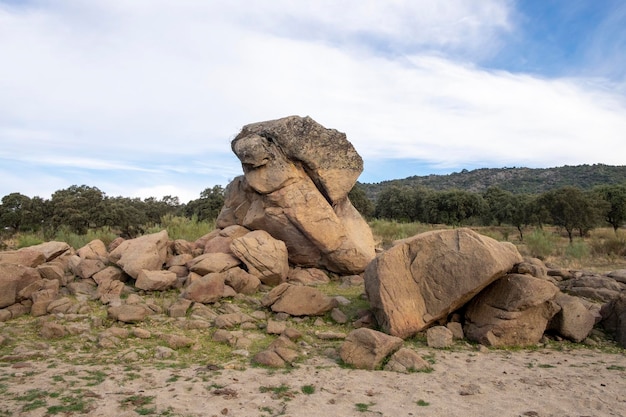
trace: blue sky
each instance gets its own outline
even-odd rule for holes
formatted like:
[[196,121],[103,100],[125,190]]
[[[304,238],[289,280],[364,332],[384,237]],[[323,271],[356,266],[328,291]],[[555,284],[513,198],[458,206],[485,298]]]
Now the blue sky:
[[375,182],[415,175],[441,174],[486,167],[544,167],[601,163],[626,166],[626,2],[619,0],[478,0],[343,0],[242,0],[224,1],[202,0],[0,0],[0,197],[13,192],[48,198],[53,192],[74,185],[96,186],[110,196],[149,197],[178,196],[183,203],[197,198],[204,188],[226,184],[243,171],[229,144],[244,124],[292,115],[310,116],[325,126],[345,132],[365,161],[361,182]]

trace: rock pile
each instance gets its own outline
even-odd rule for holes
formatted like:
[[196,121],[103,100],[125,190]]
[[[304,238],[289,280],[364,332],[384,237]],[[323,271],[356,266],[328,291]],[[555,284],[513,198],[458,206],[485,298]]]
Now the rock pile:
[[[322,127],[311,119],[296,116],[245,126],[231,144],[246,173],[228,185],[226,203],[218,219],[219,228],[196,241],[170,240],[166,231],[129,240],[117,239],[108,246],[98,239],[76,250],[63,242],[50,242],[19,250],[0,253],[0,322],[28,314],[36,317],[90,312],[88,301],[97,300],[106,306],[109,319],[124,323],[138,323],[161,313],[173,318],[190,318],[181,324],[192,329],[214,328],[212,340],[230,345],[242,356],[255,340],[246,330],[261,329],[279,337],[252,360],[270,366],[286,366],[298,359],[301,333],[286,325],[286,320],[309,316],[325,316],[349,327],[350,332],[315,331],[318,340],[344,340],[337,354],[346,363],[365,369],[377,369],[388,359],[386,369],[406,372],[429,367],[413,350],[402,348],[403,340],[425,330],[429,346],[441,348],[463,338],[488,346],[534,345],[547,333],[576,342],[584,341],[599,322],[626,348],[626,269],[603,275],[553,268],[536,259],[523,259],[511,243],[502,243],[465,228],[427,232],[399,242],[376,258],[370,229],[347,198],[362,168],[362,161],[343,133]],[[329,282],[331,277],[353,286],[363,286],[371,309],[349,317],[340,309],[346,299],[328,296],[315,287]],[[46,337],[58,337],[81,329],[44,321],[40,333]],[[113,327],[99,336],[99,346],[113,346],[130,331]],[[159,305],[144,295],[177,289],[179,298],[168,306]],[[218,310],[207,306],[234,297],[259,308],[246,314],[235,304],[226,303]],[[191,340],[162,335],[171,350],[191,345]],[[135,337],[151,337],[141,329],[133,329]]]

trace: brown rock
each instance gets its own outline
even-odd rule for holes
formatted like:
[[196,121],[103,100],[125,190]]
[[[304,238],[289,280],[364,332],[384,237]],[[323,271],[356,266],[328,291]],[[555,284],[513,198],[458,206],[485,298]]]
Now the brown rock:
[[233,288],[239,294],[251,295],[256,293],[261,284],[259,278],[247,272],[240,268],[232,268],[225,272],[225,284]]
[[553,301],[558,292],[557,288],[550,282],[527,275],[515,274],[510,274],[490,285],[470,302],[467,307],[466,314],[465,334],[468,339],[489,346],[520,346],[536,344],[540,341],[549,321],[559,310],[558,305]]
[[258,353],[253,357],[253,361],[258,364],[264,366],[275,368],[281,368],[286,366],[286,362],[282,358],[280,355],[273,350],[265,350]]
[[121,242],[109,255],[109,260],[122,268],[127,274],[136,279],[142,269],[151,270],[161,270],[167,259],[167,255],[168,235],[166,230],[160,232]]
[[352,331],[346,338],[340,349],[340,357],[346,363],[361,369],[375,369],[381,366],[383,360],[402,346],[403,340],[397,337],[388,335],[377,331],[365,328]]
[[195,344],[194,340],[188,337],[180,335],[170,334],[163,334],[159,337],[166,342],[171,349],[177,350],[183,348],[189,347]]
[[427,343],[429,347],[436,348],[447,348],[453,346],[453,334],[451,330],[444,326],[435,326],[427,329]]
[[232,328],[243,323],[250,322],[254,322],[254,319],[246,314],[238,312],[239,313],[233,313],[223,314],[216,316],[214,322],[214,326],[219,329],[228,328]]
[[215,273],[222,272],[240,265],[241,261],[232,255],[224,253],[209,253],[198,256],[187,263],[188,270],[201,275],[205,275],[209,273]]
[[96,295],[103,304],[107,304],[115,299],[119,299],[124,292],[125,288],[124,283],[118,280],[104,280],[100,282],[97,288]]
[[144,321],[148,315],[148,310],[145,306],[139,305],[123,305],[110,307],[107,311],[110,318],[123,322],[128,323],[135,323]]
[[37,266],[37,270],[42,278],[50,280],[55,280],[64,285],[67,283],[65,276],[65,272],[61,264],[54,263],[47,263]]
[[622,294],[614,300],[604,305],[601,310],[602,320],[601,325],[607,330],[613,334],[615,339],[622,347],[626,348],[626,294]]
[[277,285],[285,280],[289,271],[287,248],[284,242],[273,238],[270,234],[262,230],[258,230],[249,233],[241,237],[234,239],[231,245],[231,250],[240,260],[246,264],[249,273],[259,278],[261,282],[267,285]]
[[177,279],[176,274],[172,272],[162,270],[158,271],[141,270],[135,283],[135,287],[147,291],[163,291],[173,287]]
[[180,298],[168,308],[168,315],[171,317],[185,317],[188,311],[192,304],[192,301],[184,298]]
[[200,303],[213,303],[222,298],[224,291],[224,275],[219,273],[210,273],[195,280],[185,288],[181,295],[184,298]]
[[19,250],[11,251],[0,252],[0,264],[6,264],[19,265],[33,268],[38,266],[46,261],[45,256],[39,251],[28,248],[24,248]]
[[61,256],[70,252],[72,248],[65,242],[53,241],[49,241],[37,245],[31,246],[25,249],[40,252],[44,256],[45,262],[51,261]]
[[560,335],[575,342],[581,342],[589,335],[595,324],[595,317],[578,298],[563,293],[559,293],[554,300],[561,309],[550,321],[548,328],[555,331]]
[[68,334],[67,329],[62,325],[58,323],[46,321],[44,322],[40,331],[40,336],[45,339],[56,339],[64,337]]
[[106,247],[104,243],[99,239],[95,239],[87,244],[81,248],[76,251],[77,255],[83,259],[103,260],[107,260],[108,256],[108,252]]
[[464,305],[489,284],[505,274],[522,259],[516,248],[511,243],[502,243],[465,228],[436,231],[423,233],[402,241],[375,259],[368,267],[365,273],[365,288],[377,321],[384,331],[400,337],[406,338],[424,329]]
[[385,366],[384,370],[403,373],[419,372],[430,370],[431,368],[430,364],[426,361],[413,350],[406,348],[401,348],[391,356],[390,360]]
[[310,285],[312,286],[326,284],[330,282],[330,279],[326,273],[320,269],[316,268],[300,268],[296,268],[290,269],[288,277],[288,281],[291,283],[298,283],[304,285]]
[[26,266],[13,264],[4,264],[0,263],[0,309],[16,303],[18,293],[35,282],[41,280],[41,277],[38,271],[34,268]]
[[105,269],[106,267],[105,263],[99,259],[81,259],[77,266],[73,270],[75,275],[82,279],[86,279],[90,278],[97,273]]
[[113,280],[125,282],[127,277],[123,271],[119,267],[115,266],[107,266],[106,268],[98,272],[91,277],[99,285],[105,281],[109,281]]
[[[283,312],[295,316],[317,316],[322,315],[331,310],[337,305],[336,300],[327,296],[316,288],[300,286],[296,286],[286,283],[277,287],[266,296],[263,301],[263,305],[270,306],[273,312]],[[274,302],[269,303],[277,293],[279,295]],[[272,294],[276,290],[276,294]]]

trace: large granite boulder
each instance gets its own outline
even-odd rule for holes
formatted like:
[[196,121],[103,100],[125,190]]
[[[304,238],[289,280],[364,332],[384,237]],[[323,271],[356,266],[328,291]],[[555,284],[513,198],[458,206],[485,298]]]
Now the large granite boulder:
[[109,260],[119,266],[129,275],[133,278],[137,279],[141,270],[160,270],[166,262],[167,258],[168,234],[166,230],[160,232],[143,236],[134,239],[122,241],[109,255]]
[[407,338],[424,329],[461,307],[491,283],[506,274],[517,263],[523,260],[513,244],[500,242],[465,228],[426,232],[400,242],[390,249],[376,258],[368,267],[364,276],[366,292],[378,323],[385,332],[398,337]]
[[291,116],[286,118],[247,125],[232,142],[232,149],[242,163],[244,176],[236,178],[226,189],[226,200],[217,222],[218,227],[223,228],[237,224],[252,230],[264,230],[287,245],[290,263],[298,266],[320,267],[339,273],[349,274],[362,272],[375,255],[373,238],[369,227],[348,199],[348,194],[363,168],[362,160],[344,134],[332,129],[326,129],[308,117]]
[[547,281],[524,274],[510,274],[493,283],[472,300],[468,305],[465,316],[465,334],[468,339],[489,346],[522,346],[535,344],[540,341],[550,321],[560,308],[555,299],[559,291],[555,285]]
[[4,264],[0,263],[0,308],[4,308],[16,303],[17,301],[18,294],[24,289],[35,282],[41,280],[41,277],[37,269],[27,266],[12,264]]

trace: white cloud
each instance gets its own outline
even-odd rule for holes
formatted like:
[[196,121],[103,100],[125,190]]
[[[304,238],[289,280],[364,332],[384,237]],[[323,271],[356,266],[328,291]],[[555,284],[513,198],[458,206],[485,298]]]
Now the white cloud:
[[[149,197],[148,192],[197,197],[204,188],[230,180],[242,170],[230,151],[230,141],[243,124],[295,114],[309,115],[326,126],[346,132],[365,160],[411,158],[439,167],[489,166],[552,166],[581,163],[626,164],[625,157],[618,151],[626,127],[624,98],[607,80],[555,79],[485,70],[473,64],[499,49],[498,34],[516,29],[510,24],[514,3],[507,1],[342,1],[295,2],[286,0],[245,2],[137,0],[131,2],[115,0],[83,2],[70,0],[59,2],[37,1],[34,7],[0,6],[0,92],[0,158],[44,169],[64,168],[73,175],[54,173],[70,185],[90,181],[108,194]],[[0,194],[18,184],[16,176],[0,180]],[[56,186],[56,182],[42,182],[41,188]]]

